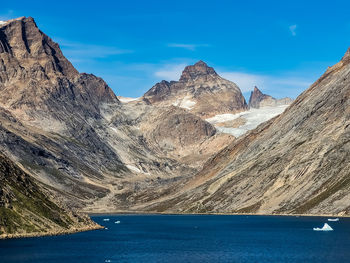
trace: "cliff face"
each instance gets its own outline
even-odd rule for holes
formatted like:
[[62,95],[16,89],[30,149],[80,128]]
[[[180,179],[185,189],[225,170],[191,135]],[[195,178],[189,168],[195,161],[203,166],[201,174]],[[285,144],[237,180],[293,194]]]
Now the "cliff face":
[[247,105],[241,92],[237,85],[220,77],[212,67],[208,67],[203,61],[200,61],[191,66],[187,66],[184,70],[179,81],[170,81],[172,82],[163,81],[157,84],[144,94],[143,99],[150,104],[160,106],[165,106],[174,105],[186,109],[190,112],[202,118],[208,118],[218,114],[229,113],[236,113],[247,109]]
[[232,143],[209,161],[195,178],[187,183],[187,189],[156,205],[147,207],[151,210],[170,211],[205,212],[237,212],[260,213],[277,213],[296,214],[301,213],[342,215],[350,213],[350,179],[349,170],[350,148],[350,53],[349,50],[340,62],[327,70],[325,74],[303,93],[279,116],[261,125],[256,129]]
[[255,86],[253,91],[251,93],[248,105],[250,109],[251,108],[258,108],[256,109],[263,107],[271,107],[291,104],[293,100],[292,99],[287,97],[285,98],[280,99],[276,99],[271,96],[264,94]]
[[65,233],[98,228],[99,226],[93,222],[86,216],[73,212],[67,210],[53,201],[47,194],[43,193],[38,185],[22,170],[14,163],[2,154],[0,154],[0,238],[22,236],[31,236],[41,234],[54,234]]
[[[89,74],[79,74],[69,61],[64,57],[58,45],[38,29],[33,19],[24,17],[17,19],[8,21],[0,26],[0,91],[2,95],[0,101],[2,106],[16,111],[16,115],[28,117],[26,119],[32,119],[42,114],[41,118],[59,117],[60,113],[55,114],[55,110],[60,111],[63,105],[68,110],[76,111],[77,113],[93,115],[98,113],[98,107],[100,103],[116,102],[117,99],[110,88],[101,79]],[[49,112],[44,114],[42,111]]]

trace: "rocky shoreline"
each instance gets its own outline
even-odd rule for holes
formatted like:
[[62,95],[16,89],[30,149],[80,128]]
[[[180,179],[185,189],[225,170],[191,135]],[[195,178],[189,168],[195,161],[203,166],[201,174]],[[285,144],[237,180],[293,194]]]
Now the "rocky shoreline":
[[12,234],[4,234],[0,235],[0,240],[3,239],[23,238],[35,237],[52,236],[63,235],[72,234],[80,232],[90,231],[94,230],[103,229],[104,227],[97,224],[93,226],[89,226],[78,228],[75,227],[70,229],[64,230],[56,230],[45,232],[22,233]]

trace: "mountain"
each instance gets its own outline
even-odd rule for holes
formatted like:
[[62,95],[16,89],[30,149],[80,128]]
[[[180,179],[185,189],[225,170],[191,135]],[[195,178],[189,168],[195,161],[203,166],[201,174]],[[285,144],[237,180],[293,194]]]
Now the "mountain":
[[202,61],[198,61],[196,64],[186,67],[183,71],[179,81],[173,81],[169,82],[164,80],[154,86],[143,95],[143,100],[152,105],[163,106],[167,106],[174,105],[186,109],[190,112],[202,118],[208,118],[218,114],[229,113],[236,113],[247,109],[247,104],[240,90],[237,85],[219,76],[212,67],[208,67],[208,65]]
[[144,208],[153,211],[192,212],[216,212],[286,214],[317,214],[350,215],[350,176],[349,172],[350,140],[350,48],[341,61],[329,69],[307,90],[300,95],[282,114],[264,123],[232,143],[208,161],[200,172],[182,188],[182,191],[170,194],[168,199],[163,199]]
[[255,86],[253,91],[251,93],[248,105],[249,108],[259,108],[269,106],[271,107],[283,105],[287,105],[291,104],[293,100],[292,99],[287,97],[285,98],[280,99],[276,99],[271,96],[264,94]]
[[179,107],[169,106],[159,107],[139,101],[127,104],[120,102],[113,92],[103,80],[91,74],[79,73],[63,55],[58,44],[54,42],[38,28],[33,18],[23,17],[1,23],[0,31],[0,151],[8,158],[17,164],[36,181],[41,190],[60,197],[67,208],[88,212],[128,211],[130,207],[141,205],[146,200],[165,195],[168,189],[180,182],[186,181],[199,171],[210,156],[234,140],[233,136],[218,133],[212,125],[199,117]]
[[[89,212],[139,211],[196,212],[216,212],[349,214],[348,147],[350,51],[334,66],[288,107],[255,89],[250,102],[260,108],[249,108],[236,84],[222,78],[202,61],[185,68],[179,81],[163,81],[157,84],[140,99],[118,98],[102,79],[90,74],[79,73],[63,55],[58,45],[40,31],[32,18],[23,17],[0,23],[0,150],[5,169],[2,176],[1,205],[14,210],[4,210],[9,221],[0,221],[1,233],[22,233],[38,226],[32,221],[25,225],[29,212],[22,207],[31,200],[43,200],[28,208],[40,214],[40,222],[46,222],[45,215],[39,213],[42,207],[50,207],[50,214],[60,211],[62,225],[50,222],[39,229],[42,233],[90,226],[90,221],[72,211]],[[6,228],[10,220],[19,224],[18,229]],[[82,220],[80,225],[73,220],[69,225],[71,215]],[[265,108],[280,108],[280,112],[267,112]],[[24,187],[20,186],[22,180],[28,180]],[[29,179],[17,179],[16,174]],[[223,129],[231,129],[233,136]],[[255,127],[273,116],[274,118]],[[28,194],[25,189],[34,189]]]
[[55,234],[66,233],[101,228],[86,216],[73,212],[67,210],[53,201],[47,194],[43,193],[38,185],[21,169],[4,155],[0,154],[0,238],[8,237],[31,236],[46,234],[50,235]]

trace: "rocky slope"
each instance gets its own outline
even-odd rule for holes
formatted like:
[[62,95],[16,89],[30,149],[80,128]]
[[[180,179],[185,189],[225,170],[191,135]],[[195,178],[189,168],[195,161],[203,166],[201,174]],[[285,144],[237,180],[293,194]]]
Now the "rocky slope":
[[292,99],[287,97],[285,98],[280,99],[276,99],[271,96],[264,94],[255,86],[253,91],[251,93],[249,100],[248,107],[251,108],[271,107],[279,106],[283,105],[287,105],[291,104],[293,100]]
[[187,66],[182,73],[179,81],[173,81],[169,82],[164,80],[154,86],[143,95],[143,100],[150,104],[160,106],[168,106],[172,105],[187,109],[190,112],[202,118],[208,118],[218,114],[229,113],[236,113],[247,109],[247,104],[240,90],[236,84],[220,77],[212,67],[208,67],[203,61],[200,61],[191,66]]
[[180,181],[186,180],[198,171],[214,151],[222,149],[227,143],[233,140],[232,136],[218,134],[213,126],[189,112],[173,106],[159,108],[141,101],[129,104],[122,104],[103,80],[93,75],[79,73],[63,55],[58,45],[42,32],[38,28],[33,19],[23,17],[0,24],[0,150],[12,160],[22,165],[23,169],[37,180],[40,186],[59,196],[70,207],[91,212],[106,212],[114,210],[126,210],[147,200],[166,193],[166,189]]
[[349,173],[350,141],[350,48],[340,62],[327,70],[322,77],[303,93],[279,116],[261,125],[256,129],[232,143],[209,161],[195,179],[188,181],[181,194],[173,192],[169,197],[147,207],[150,210],[181,212],[227,212],[305,214],[319,214],[350,215],[350,177]]
[[77,213],[71,212],[53,202],[47,194],[43,193],[40,187],[22,170],[14,163],[2,154],[0,154],[0,238],[8,237],[29,236],[33,236],[39,234],[56,234],[73,232],[85,230],[97,229],[99,226],[91,221],[88,217]]

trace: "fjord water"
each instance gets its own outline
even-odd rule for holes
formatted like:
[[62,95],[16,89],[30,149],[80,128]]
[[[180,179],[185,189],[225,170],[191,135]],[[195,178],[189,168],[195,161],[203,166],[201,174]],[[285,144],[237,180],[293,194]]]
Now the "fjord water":
[[85,232],[62,236],[0,240],[0,263],[15,262],[62,262],[66,263],[75,262],[211,262],[345,262],[349,262],[350,254],[350,218],[342,218],[337,222],[328,222],[333,227],[334,231],[326,232],[313,231],[313,227],[322,227],[328,220],[323,217],[262,216],[196,215],[103,215],[92,218],[108,229]]

